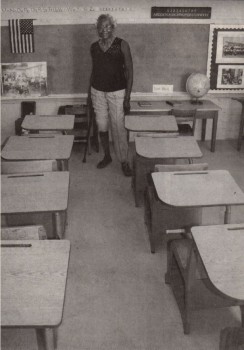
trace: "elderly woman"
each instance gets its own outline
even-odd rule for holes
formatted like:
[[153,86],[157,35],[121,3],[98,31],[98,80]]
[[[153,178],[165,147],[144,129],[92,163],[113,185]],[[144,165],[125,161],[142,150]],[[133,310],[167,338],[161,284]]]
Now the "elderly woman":
[[96,166],[100,169],[105,167],[113,161],[110,154],[109,141],[109,123],[111,126],[111,130],[115,153],[118,159],[121,163],[122,170],[125,176],[131,176],[131,171],[128,161],[128,148],[127,133],[124,126],[124,114],[130,112],[130,97],[133,80],[133,64],[129,44],[124,40],[119,38],[114,35],[115,25],[114,19],[109,14],[103,14],[98,17],[96,25],[99,39],[91,45],[92,70],[89,93],[89,98],[91,97],[96,116],[97,123],[101,142],[104,153],[104,157]]

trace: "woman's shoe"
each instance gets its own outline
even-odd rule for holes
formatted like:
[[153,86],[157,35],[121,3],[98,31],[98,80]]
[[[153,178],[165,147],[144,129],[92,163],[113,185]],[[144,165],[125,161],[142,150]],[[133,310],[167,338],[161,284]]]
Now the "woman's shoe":
[[128,162],[122,162],[121,167],[123,172],[125,176],[129,177],[132,176],[132,171],[130,167]]
[[104,168],[109,164],[113,161],[112,160],[111,156],[104,156],[103,160],[101,161],[97,164],[97,168],[100,169]]

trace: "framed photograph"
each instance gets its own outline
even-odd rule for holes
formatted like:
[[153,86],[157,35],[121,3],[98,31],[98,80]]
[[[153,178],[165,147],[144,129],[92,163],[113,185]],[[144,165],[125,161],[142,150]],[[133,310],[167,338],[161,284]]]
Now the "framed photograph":
[[219,31],[217,37],[217,46],[216,59],[216,63],[244,63],[244,31],[242,32],[224,31]]
[[210,82],[210,92],[233,93],[244,91],[243,77],[244,63],[244,25],[210,25],[209,46],[208,53],[207,72]]
[[217,88],[226,88],[231,89],[236,88],[234,89],[244,88],[244,65],[219,65],[218,68],[218,75]]
[[1,93],[3,97],[18,98],[43,96],[47,95],[47,66],[46,62],[22,62],[20,63],[2,63],[1,67],[2,83]]

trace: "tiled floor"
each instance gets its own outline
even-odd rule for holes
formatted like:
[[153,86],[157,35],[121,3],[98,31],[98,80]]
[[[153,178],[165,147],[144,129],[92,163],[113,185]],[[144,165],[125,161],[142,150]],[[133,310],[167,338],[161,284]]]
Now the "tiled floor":
[[[69,201],[69,223],[65,237],[71,241],[71,254],[63,321],[59,329],[58,350],[192,350],[218,350],[220,330],[227,326],[240,326],[240,313],[239,308],[197,311],[192,314],[191,335],[184,335],[180,316],[169,286],[164,284],[164,275],[166,268],[166,252],[164,243],[156,254],[151,255],[143,219],[143,208],[135,208],[130,179],[123,176],[119,165],[116,160],[104,170],[96,170],[96,164],[102,155],[93,152],[87,159],[87,164],[82,163],[82,150],[75,144],[70,164],[71,182]],[[244,145],[241,152],[236,152],[236,143],[232,141],[218,141],[215,154],[210,152],[208,142],[200,144],[204,155],[201,162],[209,162],[209,169],[228,169],[244,192]],[[2,350],[33,350],[37,349],[34,330],[3,330],[2,335]],[[239,207],[234,219],[244,223],[244,208]]]

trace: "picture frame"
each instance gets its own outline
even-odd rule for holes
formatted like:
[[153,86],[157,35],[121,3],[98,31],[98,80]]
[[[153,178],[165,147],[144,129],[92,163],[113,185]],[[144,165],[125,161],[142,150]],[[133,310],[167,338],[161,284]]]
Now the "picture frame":
[[240,88],[244,88],[244,65],[219,65],[218,68],[218,75],[217,88],[229,88],[227,89],[235,88],[239,89]]
[[243,32],[239,31],[235,32],[231,31],[219,31],[217,37],[217,46],[216,59],[216,63],[244,63],[244,30]]
[[210,92],[232,93],[240,93],[244,91],[243,77],[244,61],[244,25],[210,25],[210,27],[208,57],[207,68],[207,75],[210,81]]
[[15,98],[34,97],[43,96],[47,95],[47,62],[21,62],[17,63],[1,63],[1,74],[2,78],[1,93],[2,97],[9,98]]

